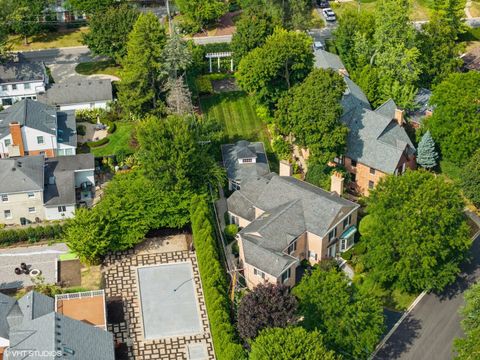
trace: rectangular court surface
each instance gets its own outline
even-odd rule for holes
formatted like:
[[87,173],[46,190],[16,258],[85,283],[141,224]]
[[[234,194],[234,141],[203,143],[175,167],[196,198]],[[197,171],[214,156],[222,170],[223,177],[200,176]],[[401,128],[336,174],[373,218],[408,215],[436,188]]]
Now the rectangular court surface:
[[142,267],[138,268],[138,280],[142,313],[144,334],[144,339],[155,339],[198,334],[202,332],[202,328],[198,304],[195,291],[195,282],[191,262],[181,262],[154,266]]

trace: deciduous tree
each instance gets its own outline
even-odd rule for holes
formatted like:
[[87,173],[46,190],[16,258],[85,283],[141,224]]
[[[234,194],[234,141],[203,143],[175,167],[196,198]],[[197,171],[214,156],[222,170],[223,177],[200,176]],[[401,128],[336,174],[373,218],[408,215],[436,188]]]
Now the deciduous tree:
[[176,0],[176,4],[179,8],[180,12],[186,19],[186,24],[192,32],[196,32],[205,27],[205,26],[214,22],[227,12],[227,6],[225,2],[221,0]]
[[305,34],[297,32],[280,29],[276,29],[274,33],[268,37],[264,45],[255,49],[249,53],[241,60],[236,75],[239,85],[242,89],[255,96],[257,100],[266,104],[273,106],[282,94],[296,84],[304,80],[313,67],[313,56],[311,48],[312,44],[312,39]]
[[309,330],[317,330],[324,335],[324,342],[329,349],[356,359],[367,359],[374,349],[383,332],[383,309],[379,300],[372,295],[359,291],[354,284],[350,284],[344,273],[336,267],[324,269],[317,267],[311,273],[304,276],[301,281],[293,290],[293,294],[298,297],[300,313],[304,316],[303,325]]
[[17,0],[14,7],[11,9],[13,10],[9,15],[8,20],[10,27],[14,32],[23,36],[25,45],[28,44],[28,37],[38,34],[44,29],[45,25],[41,21],[46,8],[53,3],[52,0]]
[[348,129],[340,123],[339,119],[343,111],[340,101],[345,89],[345,83],[342,77],[332,70],[314,69],[302,83],[292,88],[285,97],[279,101],[275,119],[275,123],[285,135],[293,134],[296,143],[301,146],[310,150],[309,162],[315,162],[326,163],[344,152],[345,148]]
[[465,196],[474,203],[475,206],[480,207],[480,150],[477,150],[466,164],[462,169],[461,178],[461,185]]
[[329,360],[341,359],[336,357],[335,353],[326,349],[324,344],[322,335],[317,331],[308,332],[304,329],[300,327],[289,327],[285,328],[279,328],[267,329],[261,332],[259,336],[252,342],[252,349],[250,353],[249,359],[254,360],[264,360],[268,359],[283,360],[312,360],[316,359]]
[[261,284],[254,288],[254,290],[243,297],[238,308],[238,328],[240,336],[246,340],[255,338],[260,331],[266,328],[277,327],[282,328],[286,327],[294,322],[296,318],[295,313],[297,306],[297,302],[294,296],[289,293],[289,288],[283,285]]
[[471,243],[468,226],[463,212],[464,203],[457,188],[442,177],[423,170],[409,171],[401,176],[386,176],[371,193],[367,201],[368,222],[362,229],[363,241],[366,245],[367,251],[362,260],[370,274],[376,281],[410,292],[434,289],[439,291],[454,281],[460,270],[459,266],[465,258]]
[[465,335],[464,337],[455,339],[454,344],[455,350],[457,353],[456,360],[472,360],[480,358],[480,283],[476,283],[464,293],[465,301],[465,305],[460,311],[463,318],[461,324]]
[[90,15],[97,13],[101,13],[105,11],[110,7],[124,1],[122,0],[68,0],[67,4],[73,9],[81,13],[85,13]]
[[160,97],[164,79],[162,70],[163,62],[163,49],[165,45],[166,39],[165,31],[158,19],[153,13],[150,12],[139,16],[128,38],[127,49],[127,54],[122,62],[123,68],[121,76],[122,80],[119,85],[119,98],[120,102],[126,111],[134,115],[139,116],[151,112],[161,112],[163,109],[163,104]]
[[84,42],[94,54],[107,56],[112,58],[119,64],[127,52],[127,46],[128,36],[132,30],[135,23],[140,13],[128,5],[123,5],[118,7],[109,7],[105,12],[95,13],[89,19],[89,25],[90,31],[84,35]]

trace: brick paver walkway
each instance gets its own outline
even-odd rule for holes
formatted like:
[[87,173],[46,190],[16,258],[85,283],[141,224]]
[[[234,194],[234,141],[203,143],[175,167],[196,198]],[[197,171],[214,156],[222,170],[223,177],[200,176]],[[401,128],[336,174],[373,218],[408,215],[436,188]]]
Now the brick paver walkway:
[[[129,359],[170,359],[187,359],[187,346],[195,344],[205,344],[208,360],[215,358],[201,282],[195,253],[188,251],[178,251],[141,254],[134,250],[123,252],[118,252],[107,257],[104,263],[106,297],[122,297],[125,316],[125,322],[120,324],[108,324],[108,330],[113,333],[116,341],[127,344],[129,349]],[[159,264],[181,262],[188,261],[192,262],[196,291],[203,328],[203,333],[197,335],[151,340],[143,339],[143,333],[139,293],[137,282],[137,267]]]

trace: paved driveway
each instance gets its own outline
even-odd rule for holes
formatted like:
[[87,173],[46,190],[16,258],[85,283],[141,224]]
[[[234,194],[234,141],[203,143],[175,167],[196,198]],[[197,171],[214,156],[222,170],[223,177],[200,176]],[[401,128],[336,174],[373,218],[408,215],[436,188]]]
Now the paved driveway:
[[90,76],[80,74],[75,71],[75,67],[79,64],[75,63],[59,63],[57,64],[52,64],[48,65],[49,69],[51,70],[51,74],[55,82],[57,83],[77,81],[82,81],[88,79],[108,79],[114,81],[120,80],[117,77],[109,75],[88,75]]
[[[391,360],[395,359],[408,360],[447,360],[452,359],[452,346],[454,338],[462,336],[462,331],[460,325],[460,316],[458,311],[464,302],[463,294],[480,276],[480,235],[476,237],[472,249],[472,261],[463,267],[463,272],[456,282],[440,294],[430,293],[425,296],[405,319],[373,359],[380,360]],[[480,218],[471,214],[472,215],[480,226]]]

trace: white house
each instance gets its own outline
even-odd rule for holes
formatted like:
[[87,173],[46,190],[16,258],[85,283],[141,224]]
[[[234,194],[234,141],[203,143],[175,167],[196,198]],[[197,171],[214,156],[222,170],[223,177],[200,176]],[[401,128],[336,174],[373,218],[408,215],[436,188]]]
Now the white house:
[[34,62],[20,61],[18,62],[10,62],[0,65],[0,104],[4,107],[10,106],[23,99],[29,99],[36,100],[38,95],[44,92],[49,80],[46,72],[46,68],[44,64],[40,62]]
[[105,109],[108,107],[108,103],[113,100],[112,85],[110,80],[106,79],[74,81],[60,83],[56,83],[47,88],[46,92],[38,97],[38,100],[51,106],[55,106],[60,110],[71,110],[94,109],[98,108]]

